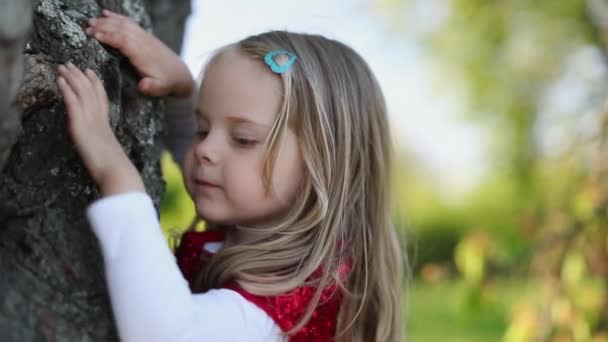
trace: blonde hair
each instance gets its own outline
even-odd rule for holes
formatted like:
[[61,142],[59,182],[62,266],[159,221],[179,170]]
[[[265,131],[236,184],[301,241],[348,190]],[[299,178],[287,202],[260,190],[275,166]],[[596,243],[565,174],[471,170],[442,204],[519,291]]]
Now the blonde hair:
[[[300,286],[315,286],[317,291],[305,315],[289,333],[294,333],[306,324],[320,300],[322,290],[335,284],[342,298],[337,322],[336,341],[399,341],[403,340],[401,302],[404,266],[399,242],[391,220],[390,199],[390,136],[384,99],[378,84],[365,61],[347,45],[320,36],[279,31],[273,31],[245,38],[234,46],[264,64],[263,57],[271,50],[286,50],[297,54],[297,61],[288,71],[280,75],[283,82],[283,102],[266,143],[267,151],[264,169],[264,179],[268,190],[276,157],[286,130],[290,127],[296,133],[308,176],[300,182],[302,190],[282,222],[269,227],[247,228],[256,231],[254,240],[227,247],[215,255],[200,273],[197,282],[201,290],[217,287],[233,279],[245,290],[258,295],[283,294]],[[350,271],[346,277],[340,275],[340,265],[350,263]],[[320,267],[323,271],[321,277],[310,277]]]

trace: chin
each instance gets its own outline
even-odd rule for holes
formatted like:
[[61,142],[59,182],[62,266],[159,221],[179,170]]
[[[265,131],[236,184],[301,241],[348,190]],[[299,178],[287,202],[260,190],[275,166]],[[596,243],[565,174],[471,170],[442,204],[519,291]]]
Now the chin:
[[213,224],[222,225],[226,225],[233,224],[232,220],[228,217],[217,212],[218,211],[210,210],[206,206],[207,211],[197,206],[196,209],[197,215],[205,221]]

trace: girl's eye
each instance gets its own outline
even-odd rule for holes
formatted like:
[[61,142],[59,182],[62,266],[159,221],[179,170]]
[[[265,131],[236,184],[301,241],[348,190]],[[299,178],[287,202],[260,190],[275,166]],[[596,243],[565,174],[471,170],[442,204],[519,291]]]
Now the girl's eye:
[[208,133],[209,132],[204,130],[200,130],[196,132],[196,137],[200,139],[204,139],[207,135]]
[[251,147],[258,143],[256,142],[258,141],[248,139],[240,138],[236,138],[236,136],[233,140],[237,146],[242,147]]

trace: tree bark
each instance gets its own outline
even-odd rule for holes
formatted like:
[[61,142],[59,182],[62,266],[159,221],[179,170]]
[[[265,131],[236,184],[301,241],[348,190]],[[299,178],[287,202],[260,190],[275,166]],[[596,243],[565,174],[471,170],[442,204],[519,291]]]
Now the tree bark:
[[0,5],[3,10],[0,14],[0,74],[2,77],[0,80],[0,170],[4,165],[11,147],[14,143],[20,128],[19,121],[19,112],[14,102],[17,90],[22,78],[23,70],[22,59],[21,55],[26,38],[31,26],[32,13],[32,0],[16,1],[18,0],[1,0]]
[[84,34],[87,18],[98,15],[105,8],[127,15],[147,29],[155,28],[155,33],[177,51],[180,47],[186,18],[190,11],[190,1],[148,0],[0,0],[0,100],[0,339],[4,341],[113,341],[118,339],[114,325],[103,273],[103,264],[98,244],[86,221],[85,209],[99,194],[77,154],[67,131],[65,106],[56,86],[56,65],[70,61],[81,68],[90,67],[102,78],[110,101],[110,123],[123,147],[141,173],[148,192],[158,208],[164,190],[159,161],[162,145],[160,140],[164,113],[161,101],[140,96],[136,89],[138,78],[134,69],[117,51],[101,45]]

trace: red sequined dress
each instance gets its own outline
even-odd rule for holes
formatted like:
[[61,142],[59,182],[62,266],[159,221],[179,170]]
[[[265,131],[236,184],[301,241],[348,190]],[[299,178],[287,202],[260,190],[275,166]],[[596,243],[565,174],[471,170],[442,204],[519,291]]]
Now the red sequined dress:
[[[283,332],[289,331],[299,320],[306,311],[308,305],[314,294],[315,289],[307,286],[300,287],[285,295],[267,296],[256,295],[248,292],[233,282],[222,287],[237,292],[244,298],[260,308],[270,316]],[[323,291],[320,303],[305,326],[290,337],[289,341],[332,341],[335,334],[336,321],[340,303],[340,296],[333,285]],[[175,253],[178,265],[192,290],[195,277],[202,266],[201,257],[205,254],[209,255],[213,254],[204,248],[206,244],[221,242],[225,239],[222,231],[207,231],[205,232],[186,232],[182,237],[181,242]]]

